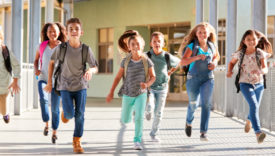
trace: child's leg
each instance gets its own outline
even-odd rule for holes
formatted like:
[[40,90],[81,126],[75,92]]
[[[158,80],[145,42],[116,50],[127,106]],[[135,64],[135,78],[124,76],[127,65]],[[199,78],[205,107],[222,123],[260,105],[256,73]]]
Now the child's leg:
[[200,88],[201,108],[201,119],[200,132],[202,133],[206,133],[208,129],[209,118],[210,116],[210,112],[212,104],[212,99],[214,84],[214,79],[209,79],[208,81],[203,84]]
[[147,101],[146,107],[146,111],[147,113],[151,113],[152,111],[152,107],[155,103],[155,98],[153,90],[150,90],[150,93],[148,98],[149,98]]
[[44,122],[48,122],[49,120],[49,110],[48,106],[49,108],[48,99],[48,94],[47,92],[43,90],[47,83],[45,81],[41,80],[38,83],[38,88],[40,99],[40,103],[42,115],[42,118]]
[[64,117],[67,119],[72,119],[74,116],[74,107],[73,100],[73,96],[72,94],[74,93],[65,90],[61,90],[60,92],[61,94],[63,113],[64,111]]
[[75,124],[74,137],[82,137],[84,128],[84,115],[85,111],[86,99],[87,94],[86,89],[85,89],[78,91],[74,93],[75,105],[75,116],[74,114],[75,120]]
[[263,86],[259,86],[256,88],[253,87],[253,85],[245,83],[240,83],[240,89],[245,98],[249,105],[249,118],[252,124],[253,130],[254,128],[255,133],[259,133],[261,132],[259,116],[259,109],[260,103],[258,103],[255,90],[259,89],[258,90],[259,93],[263,91],[260,90],[263,90]]
[[60,117],[59,119],[60,110],[59,112],[60,100],[60,96],[58,96],[55,92],[53,87],[51,94],[51,104],[52,120],[52,128],[53,130],[57,130],[57,129],[59,125]]
[[188,109],[187,112],[186,123],[189,125],[191,125],[194,118],[194,113],[199,104],[199,93],[200,83],[194,78],[187,80],[186,87],[187,87],[187,91],[189,99]]
[[156,98],[154,99],[156,99],[155,104],[154,115],[155,113],[154,118],[151,134],[150,132],[151,137],[152,136],[155,136],[159,129],[160,123],[162,119],[163,111],[165,106],[166,100],[168,89],[167,87],[167,89],[154,91],[156,93],[154,93]]
[[122,101],[122,105],[121,120],[122,123],[127,123],[131,122],[133,107],[135,99],[135,97],[131,97],[124,95],[123,94]]
[[7,115],[7,113],[6,110],[7,112],[6,107],[6,102],[7,100],[6,99],[8,94],[1,94],[0,97],[0,112],[3,116]]
[[143,118],[146,104],[147,98],[147,93],[144,93],[136,97],[134,104],[136,114],[135,115],[135,133],[134,142],[141,142],[143,127]]

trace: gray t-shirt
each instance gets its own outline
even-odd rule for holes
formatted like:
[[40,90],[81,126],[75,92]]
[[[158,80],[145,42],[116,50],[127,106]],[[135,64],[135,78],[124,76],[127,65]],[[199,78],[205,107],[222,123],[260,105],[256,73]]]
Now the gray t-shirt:
[[[67,43],[67,48],[63,64],[61,66],[61,73],[58,79],[57,90],[76,91],[89,88],[88,83],[83,77],[84,73],[83,74],[83,69],[84,67],[82,63],[82,45],[78,48],[74,48],[70,46],[68,42]],[[89,49],[86,61],[89,65],[91,67],[96,67],[97,63],[94,57],[90,48]],[[56,64],[58,62],[58,58],[60,51],[60,44],[55,50],[52,56],[51,55],[51,60],[54,60]]]
[[[124,80],[123,85],[120,93],[131,97],[135,97],[143,93],[145,93],[147,92],[146,88],[145,90],[141,89],[140,84],[141,82],[145,82],[146,81],[145,76],[144,66],[142,61],[141,59],[138,61],[131,60],[128,65],[127,70],[126,78]],[[148,60],[148,68],[152,67],[153,65],[152,61],[149,58]],[[126,58],[124,58],[121,63],[121,67],[124,68],[124,65]]]
[[[50,45],[47,45],[43,53],[42,60],[42,66],[40,68],[41,73],[40,74],[38,78],[39,81],[42,80],[46,81],[47,83],[48,79],[48,68],[49,62],[54,51],[56,47],[55,47],[51,49],[49,46]],[[39,66],[40,64],[40,58],[39,60]]]

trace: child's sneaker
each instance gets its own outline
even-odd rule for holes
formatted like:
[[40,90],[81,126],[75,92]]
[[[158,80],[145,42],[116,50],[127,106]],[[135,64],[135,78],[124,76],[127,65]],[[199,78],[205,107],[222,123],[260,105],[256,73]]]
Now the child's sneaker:
[[192,131],[192,126],[186,124],[185,128],[185,132],[188,137],[191,137]]
[[47,136],[49,131],[48,127],[47,126],[45,127],[43,132],[44,136]]
[[135,142],[134,145],[134,149],[137,150],[142,150],[143,149],[140,143],[141,142]]
[[257,136],[257,141],[259,144],[263,142],[266,136],[266,134],[262,132],[261,132],[259,136]]
[[151,112],[146,112],[145,114],[146,120],[150,121],[151,119]]
[[57,136],[53,134],[52,137],[52,143],[55,144],[57,139]]
[[8,115],[7,115],[3,116],[3,118],[4,122],[8,124],[10,120],[10,116]]
[[244,129],[245,133],[248,133],[250,130],[252,126],[251,127],[251,122],[250,121],[246,121],[245,128]]
[[203,141],[208,141],[208,138],[206,134],[202,133],[200,136],[200,140]]
[[151,136],[152,143],[153,142],[161,142],[160,138],[156,136]]

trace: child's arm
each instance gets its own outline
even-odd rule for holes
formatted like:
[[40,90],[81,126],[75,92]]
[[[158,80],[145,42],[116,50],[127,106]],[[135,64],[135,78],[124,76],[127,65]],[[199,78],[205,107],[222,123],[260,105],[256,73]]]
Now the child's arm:
[[145,89],[149,87],[153,84],[156,79],[155,72],[153,67],[150,67],[149,70],[149,74],[150,78],[148,82],[144,83],[142,83],[144,82],[140,83],[141,87],[141,89]]
[[91,80],[92,76],[92,74],[93,74],[97,73],[98,69],[97,67],[91,67],[93,68],[89,68],[85,73],[83,76],[87,81]]
[[233,58],[232,59],[229,63],[228,65],[227,76],[229,79],[232,75],[233,73],[233,71],[232,71],[234,67],[238,60],[239,59]]
[[19,93],[20,89],[20,87],[18,85],[18,78],[13,78],[13,82],[9,85],[8,89],[10,90],[11,88],[11,95],[13,96],[15,94]]
[[185,53],[184,54],[180,63],[183,67],[184,66],[188,65],[193,62],[199,60],[205,60],[206,56],[204,55],[198,55],[191,57],[192,53],[192,50],[189,48],[187,48]]
[[34,62],[34,68],[35,72],[34,70],[36,76],[39,76],[41,71],[39,70],[38,69],[38,64],[40,56],[40,53],[38,49],[36,52],[36,54]]
[[110,100],[112,100],[114,95],[114,91],[121,79],[124,74],[124,68],[120,67],[120,68],[115,78],[109,93],[106,98],[106,102],[108,102],[108,103],[112,101]]
[[268,68],[266,59],[263,58],[259,61],[261,61],[261,71],[262,73],[260,74],[267,74],[268,72]]
[[220,60],[220,55],[217,48],[216,47],[214,58],[213,56],[212,62],[209,63],[208,68],[210,70],[214,70],[217,65],[219,60]]
[[48,80],[47,84],[44,88],[45,91],[49,93],[51,93],[52,89],[52,78],[54,67],[54,60],[50,60],[48,67]]
[[170,76],[172,74],[178,69],[179,65],[176,67],[172,67],[168,72],[168,76]]

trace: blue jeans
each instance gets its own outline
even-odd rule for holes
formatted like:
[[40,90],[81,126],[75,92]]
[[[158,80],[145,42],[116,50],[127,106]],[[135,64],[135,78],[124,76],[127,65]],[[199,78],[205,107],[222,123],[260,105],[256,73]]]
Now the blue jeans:
[[49,120],[49,111],[48,106],[49,108],[49,103],[48,98],[49,100],[49,94],[45,91],[43,90],[47,83],[47,82],[43,80],[39,80],[41,81],[38,81],[38,89],[40,100],[40,104],[42,116],[42,120],[45,122],[48,122]]
[[187,118],[186,120],[187,124],[191,125],[194,118],[194,113],[197,107],[201,104],[201,117],[200,132],[202,133],[206,133],[208,129],[208,125],[210,116],[210,111],[212,103],[212,99],[214,84],[214,79],[206,77],[200,76],[196,76],[187,80],[186,86],[189,99],[189,102],[187,114]]
[[[49,104],[49,97],[47,92],[43,90],[47,83],[47,82],[43,80],[39,80],[41,81],[38,81],[38,88],[40,99],[40,104],[42,116],[42,120],[45,122],[48,122],[49,120],[49,108],[48,110]],[[52,89],[51,96],[51,103],[52,121],[52,127],[55,131],[58,128],[59,124],[59,114],[60,98],[56,93],[55,95],[54,89]]]
[[152,109],[152,105],[154,105],[154,119],[151,132],[150,133],[151,136],[155,136],[159,130],[161,119],[162,121],[163,111],[166,103],[166,99],[168,91],[168,87],[162,90],[156,90],[150,89],[150,91],[149,100],[147,104],[146,111],[149,113],[151,113]]
[[135,133],[134,142],[141,142],[143,127],[143,120],[146,103],[147,97],[147,93],[142,93],[144,94],[139,95],[136,97],[132,97],[124,95],[123,94],[122,101],[122,108],[121,119],[122,123],[127,123],[131,122],[132,115],[133,109],[135,112]]
[[259,83],[254,85],[247,83],[240,83],[240,89],[247,102],[249,105],[249,111],[248,120],[250,120],[252,124],[253,130],[254,128],[255,133],[260,133],[261,131],[259,115],[259,109],[263,93],[264,89],[263,83]]
[[82,89],[84,90],[74,91],[74,92],[63,90],[59,91],[61,92],[62,104],[64,113],[64,117],[67,119],[72,119],[74,116],[75,118],[75,127],[73,136],[76,137],[82,137],[83,133],[84,125],[84,117],[86,101],[86,95],[87,97],[86,89]]
[[53,130],[57,130],[59,125],[60,117],[59,118],[60,111],[59,106],[60,108],[60,96],[56,94],[54,90],[56,89],[52,88],[51,97],[51,105],[52,121],[52,128]]

